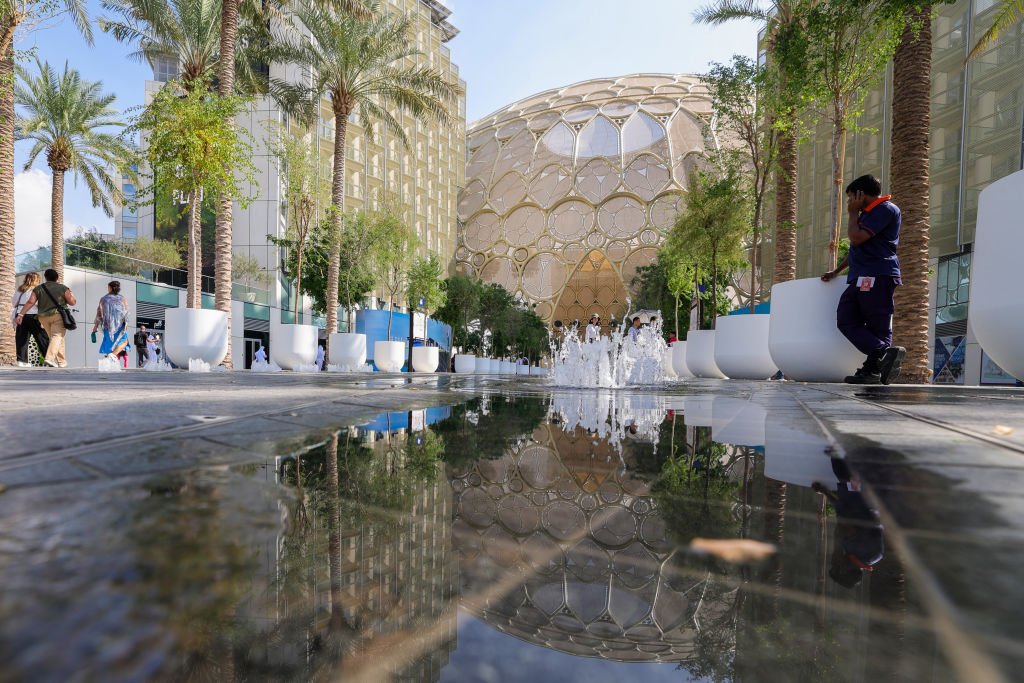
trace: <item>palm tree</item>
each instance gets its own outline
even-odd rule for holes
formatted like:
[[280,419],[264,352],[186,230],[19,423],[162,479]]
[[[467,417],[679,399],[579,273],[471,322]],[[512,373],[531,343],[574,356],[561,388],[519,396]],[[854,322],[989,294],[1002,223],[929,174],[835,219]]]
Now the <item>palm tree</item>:
[[342,231],[345,179],[345,148],[348,122],[353,114],[359,115],[368,136],[373,134],[371,120],[378,121],[408,148],[408,142],[397,114],[404,112],[417,118],[434,119],[450,126],[452,118],[449,108],[455,101],[460,91],[458,84],[448,82],[433,68],[407,63],[408,59],[420,54],[409,42],[414,19],[407,15],[395,15],[381,12],[377,2],[368,5],[375,16],[366,21],[308,4],[299,5],[294,14],[310,35],[296,44],[284,36],[270,46],[269,52],[273,61],[296,65],[304,72],[296,83],[271,81],[271,92],[285,110],[311,124],[319,118],[321,97],[329,99],[335,123],[332,188],[332,226],[329,242],[326,325],[329,331],[336,331],[340,257],[339,237]]
[[108,217],[112,217],[115,203],[124,203],[124,197],[116,177],[111,176],[112,169],[133,179],[134,173],[130,168],[132,147],[111,129],[124,128],[127,124],[119,118],[119,111],[111,106],[117,96],[102,92],[102,83],[84,80],[78,71],[66,65],[59,76],[50,64],[37,61],[38,75],[34,76],[21,66],[16,68],[20,81],[14,85],[16,103],[24,112],[16,121],[16,138],[34,140],[23,169],[29,170],[43,150],[52,173],[51,208],[52,266],[63,278],[63,207],[65,174],[71,170],[76,180],[83,179],[89,189],[93,206],[101,208]]
[[[14,215],[14,143],[15,101],[13,87],[15,76],[13,48],[15,34],[20,28],[64,14],[68,15],[89,44],[92,42],[92,31],[85,0],[62,0],[56,3],[49,0],[0,0],[0,160],[0,252],[0,320],[10,320],[15,282],[14,246],[15,242]],[[16,361],[14,334],[0,334],[0,364],[9,365]]]
[[901,267],[903,285],[896,290],[893,326],[894,344],[908,349],[901,375],[904,381],[927,384],[929,377],[928,359],[930,191],[929,172],[932,35],[931,30],[932,5],[919,5],[913,0],[899,0],[905,8],[908,21],[893,58],[894,71],[893,90],[893,122],[890,191],[903,212],[898,255]]
[[[773,285],[796,278],[796,246],[797,198],[796,178],[798,169],[797,138],[793,123],[795,109],[781,115],[783,132],[778,143],[778,168],[775,175],[775,228],[773,240]],[[694,13],[695,20],[699,23],[718,25],[735,20],[752,20],[763,23],[766,27],[767,48],[771,54],[774,44],[774,37],[782,27],[791,26],[799,20],[801,4],[808,0],[770,0],[765,7],[757,0],[716,0],[710,4],[703,6]],[[786,87],[786,73],[781,75],[783,91]]]
[[994,17],[992,25],[981,37],[965,59],[965,63],[983,50],[991,43],[997,40],[1000,32],[1024,20],[1024,0],[1004,0]]

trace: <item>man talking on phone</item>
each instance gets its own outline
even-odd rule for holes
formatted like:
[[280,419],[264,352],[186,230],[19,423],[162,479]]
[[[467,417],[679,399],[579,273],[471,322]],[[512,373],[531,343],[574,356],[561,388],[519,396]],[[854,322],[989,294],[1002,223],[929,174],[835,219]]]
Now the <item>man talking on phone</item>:
[[828,283],[848,267],[847,288],[840,300],[837,310],[837,327],[856,348],[867,356],[865,363],[854,375],[846,377],[845,382],[853,384],[889,384],[898,378],[906,351],[903,347],[891,347],[895,288],[902,284],[897,251],[901,221],[900,209],[890,201],[890,195],[881,196],[881,182],[873,176],[865,175],[852,181],[846,189],[849,218],[848,233],[850,248],[847,258],[834,270],[825,273],[820,277]]

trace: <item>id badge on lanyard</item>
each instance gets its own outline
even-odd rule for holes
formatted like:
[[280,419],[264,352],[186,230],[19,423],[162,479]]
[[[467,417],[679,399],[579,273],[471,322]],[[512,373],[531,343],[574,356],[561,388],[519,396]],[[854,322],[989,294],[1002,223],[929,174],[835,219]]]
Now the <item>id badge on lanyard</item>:
[[871,290],[875,282],[876,277],[861,276],[863,277],[858,277],[856,284],[860,291],[866,292]]

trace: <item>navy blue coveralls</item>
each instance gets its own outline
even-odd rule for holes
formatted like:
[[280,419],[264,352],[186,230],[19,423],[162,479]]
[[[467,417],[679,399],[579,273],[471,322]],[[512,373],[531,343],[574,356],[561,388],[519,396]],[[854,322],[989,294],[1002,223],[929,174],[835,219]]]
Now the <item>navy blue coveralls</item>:
[[872,236],[860,245],[851,245],[848,257],[848,287],[841,297],[837,310],[837,326],[844,336],[861,352],[870,358],[877,357],[891,345],[892,339],[891,319],[894,312],[894,289],[902,283],[897,251],[901,221],[900,209],[886,195],[879,198],[863,210],[858,219],[858,226]]

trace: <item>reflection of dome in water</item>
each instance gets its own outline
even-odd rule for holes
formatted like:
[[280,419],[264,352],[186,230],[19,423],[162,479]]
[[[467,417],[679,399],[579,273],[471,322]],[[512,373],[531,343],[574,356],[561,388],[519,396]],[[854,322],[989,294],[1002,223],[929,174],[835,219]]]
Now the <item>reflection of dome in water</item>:
[[500,284],[538,306],[537,311],[546,321],[584,319],[599,311],[604,322],[625,307],[626,288],[638,267],[648,265],[682,201],[689,175],[706,146],[704,127],[711,113],[706,89],[695,76],[640,74],[617,78],[593,80],[545,92],[511,105],[471,125],[468,132],[469,159],[465,187],[458,197],[458,217],[462,223],[456,257],[461,270]]
[[477,462],[471,469],[453,471],[456,517],[453,527],[454,544],[460,554],[462,607],[500,631],[535,644],[572,654],[623,661],[680,661],[692,654],[697,612],[706,620],[726,610],[722,603],[706,593],[707,578],[676,571],[675,549],[645,482],[629,477],[615,451],[582,430],[567,434],[556,426],[542,426],[527,443],[495,460]]

